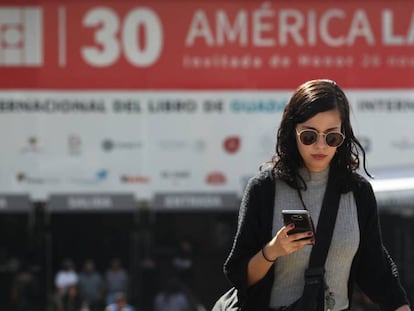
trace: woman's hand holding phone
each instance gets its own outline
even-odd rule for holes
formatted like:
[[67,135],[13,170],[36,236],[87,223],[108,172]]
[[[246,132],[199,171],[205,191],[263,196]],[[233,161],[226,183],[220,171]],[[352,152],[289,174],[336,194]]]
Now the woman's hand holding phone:
[[312,231],[308,231],[296,233],[288,233],[295,228],[295,224],[292,223],[281,228],[271,241],[263,248],[267,258],[274,260],[280,257],[285,256],[298,250],[308,245],[314,245],[314,235]]

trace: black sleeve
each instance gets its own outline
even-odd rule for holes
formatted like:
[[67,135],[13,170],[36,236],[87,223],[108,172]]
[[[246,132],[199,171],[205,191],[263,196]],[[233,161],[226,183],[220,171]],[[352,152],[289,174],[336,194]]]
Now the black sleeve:
[[359,265],[357,271],[357,283],[362,290],[370,299],[381,307],[381,310],[393,310],[405,304],[409,303],[405,292],[400,282],[398,271],[396,265],[383,245],[380,228],[377,205],[374,193],[370,184],[366,180],[361,187],[360,192],[363,199],[366,218],[362,228],[363,232],[361,235]]
[[[255,177],[251,179],[246,187],[241,203],[238,220],[238,226],[231,251],[224,265],[224,272],[226,276],[230,281],[242,294],[246,292],[248,287],[247,282],[247,268],[250,260],[263,246],[264,229],[260,221],[261,215],[265,206],[262,185],[263,180],[259,177]],[[267,194],[271,196],[273,194]]]

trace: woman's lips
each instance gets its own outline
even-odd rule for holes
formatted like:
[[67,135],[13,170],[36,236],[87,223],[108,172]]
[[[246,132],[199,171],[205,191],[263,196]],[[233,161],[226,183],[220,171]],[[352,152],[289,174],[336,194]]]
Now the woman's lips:
[[312,154],[311,156],[316,160],[322,160],[326,158],[327,156],[328,155],[320,154]]

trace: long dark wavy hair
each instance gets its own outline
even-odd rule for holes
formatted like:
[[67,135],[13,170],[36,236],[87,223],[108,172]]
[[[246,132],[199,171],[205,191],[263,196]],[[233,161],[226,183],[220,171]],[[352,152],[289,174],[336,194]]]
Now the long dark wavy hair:
[[297,88],[290,100],[285,108],[277,135],[276,152],[271,161],[273,165],[276,175],[294,188],[299,189],[306,189],[306,184],[299,173],[299,169],[305,165],[297,147],[296,134],[295,130],[298,123],[302,123],[319,113],[335,109],[339,111],[342,124],[341,132],[345,135],[345,139],[342,145],[337,150],[330,164],[330,168],[335,170],[336,179],[343,193],[350,190],[351,180],[356,177],[354,173],[360,166],[360,152],[363,156],[363,168],[366,174],[371,177],[366,167],[365,151],[361,144],[354,135],[350,120],[350,108],[348,100],[342,89],[333,80],[321,79],[307,81]]

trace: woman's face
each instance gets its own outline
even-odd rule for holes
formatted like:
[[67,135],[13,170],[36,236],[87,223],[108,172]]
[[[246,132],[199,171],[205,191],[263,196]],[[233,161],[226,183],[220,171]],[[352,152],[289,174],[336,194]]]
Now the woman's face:
[[[319,135],[316,142],[310,145],[304,145],[300,140],[298,135],[296,135],[296,139],[299,152],[308,170],[312,172],[319,172],[325,170],[329,165],[336,152],[337,147],[333,147],[329,146],[325,143],[325,139],[323,135]],[[324,133],[325,134],[332,131],[339,132],[341,131],[341,120],[339,111],[335,109],[319,113],[313,117],[302,123],[297,124],[296,129],[297,132],[301,132],[302,130],[311,129],[316,131],[320,134]]]

